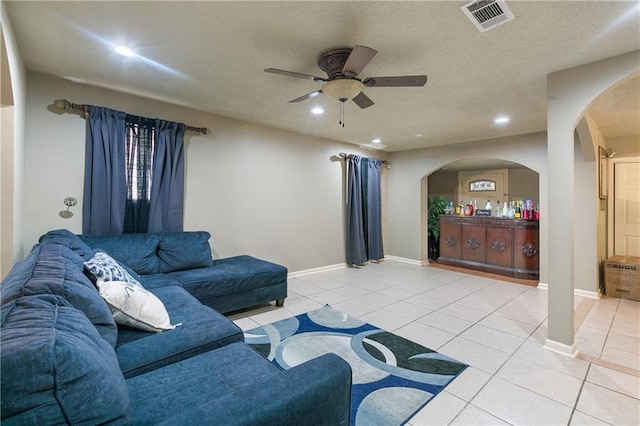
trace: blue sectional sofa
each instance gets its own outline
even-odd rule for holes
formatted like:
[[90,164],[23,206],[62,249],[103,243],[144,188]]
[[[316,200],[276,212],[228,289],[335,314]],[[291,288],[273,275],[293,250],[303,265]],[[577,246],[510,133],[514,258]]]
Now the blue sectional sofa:
[[[125,264],[139,275],[140,280],[147,289],[165,285],[170,282],[184,288],[204,304],[210,306],[220,313],[225,313],[273,301],[282,306],[287,295],[287,269],[282,266],[246,255],[213,260],[209,243],[210,233],[201,231],[199,232],[173,232],[146,234],[104,235],[99,236],[79,235],[81,243],[75,243],[76,249],[86,254],[86,250],[100,248],[117,260]],[[64,241],[70,237],[67,230],[55,230],[44,235],[39,241]]]
[[[325,355],[285,371],[279,369],[243,342],[243,333],[234,323],[212,308],[218,293],[224,310],[247,306],[265,297],[283,299],[286,295],[286,269],[284,290],[268,291],[270,287],[279,288],[277,279],[267,273],[281,269],[253,258],[239,257],[229,263],[211,260],[207,233],[181,233],[112,237],[77,236],[59,229],[46,234],[23,261],[16,263],[0,286],[1,424],[223,424],[235,425],[316,424],[337,425],[349,422],[351,375],[348,363],[333,354]],[[111,254],[120,266],[143,285],[139,288],[128,283],[122,288],[150,294],[150,298],[161,301],[172,326],[158,333],[115,323],[113,305],[100,295],[107,278],[89,273],[97,252]],[[207,293],[206,288],[220,282],[220,287]],[[255,277],[250,274],[251,264],[257,265]],[[232,286],[235,271],[238,287]],[[225,266],[215,272],[220,263]]]

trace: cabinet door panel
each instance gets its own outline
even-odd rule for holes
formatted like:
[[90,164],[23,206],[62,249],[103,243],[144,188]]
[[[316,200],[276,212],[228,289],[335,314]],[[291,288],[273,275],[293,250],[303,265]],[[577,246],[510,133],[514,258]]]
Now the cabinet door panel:
[[492,226],[487,226],[487,236],[486,240],[487,246],[487,263],[510,268],[513,266],[513,232],[512,228]]
[[513,233],[514,245],[514,269],[538,270],[539,266],[539,253],[538,230],[530,229],[520,229],[516,228]]
[[481,225],[470,225],[464,224],[462,230],[462,260],[484,263],[486,262],[486,227]]
[[440,256],[455,259],[461,259],[461,224],[449,223],[441,221],[440,238]]

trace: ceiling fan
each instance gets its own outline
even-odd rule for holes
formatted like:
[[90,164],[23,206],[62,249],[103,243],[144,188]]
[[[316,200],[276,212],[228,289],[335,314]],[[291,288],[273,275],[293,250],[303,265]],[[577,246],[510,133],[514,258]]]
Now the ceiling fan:
[[353,49],[349,48],[332,49],[324,52],[319,56],[317,65],[327,74],[328,78],[271,68],[266,68],[265,72],[300,78],[309,79],[324,83],[321,89],[289,101],[291,103],[301,102],[323,93],[344,103],[350,99],[362,109],[372,106],[374,102],[362,91],[364,87],[417,87],[424,86],[427,81],[427,75],[398,76],[358,78],[358,76],[377,53],[374,49],[368,47],[356,45]]

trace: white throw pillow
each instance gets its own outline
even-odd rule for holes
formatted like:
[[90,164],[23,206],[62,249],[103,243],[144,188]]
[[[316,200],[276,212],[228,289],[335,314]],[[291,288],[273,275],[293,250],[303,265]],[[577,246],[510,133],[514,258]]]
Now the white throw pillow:
[[140,286],[133,285],[130,283],[122,281],[105,281],[99,278],[97,285],[100,294],[110,307],[115,321],[119,324],[128,326],[151,332],[159,332],[172,329],[182,324],[172,325],[167,311],[163,303],[152,293]]

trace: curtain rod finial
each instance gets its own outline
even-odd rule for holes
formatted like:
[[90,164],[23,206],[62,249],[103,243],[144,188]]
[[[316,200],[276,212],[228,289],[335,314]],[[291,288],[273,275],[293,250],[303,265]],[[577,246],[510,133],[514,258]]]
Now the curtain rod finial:
[[58,99],[53,102],[55,106],[56,106],[63,109],[68,109],[71,107],[71,103],[65,99]]

